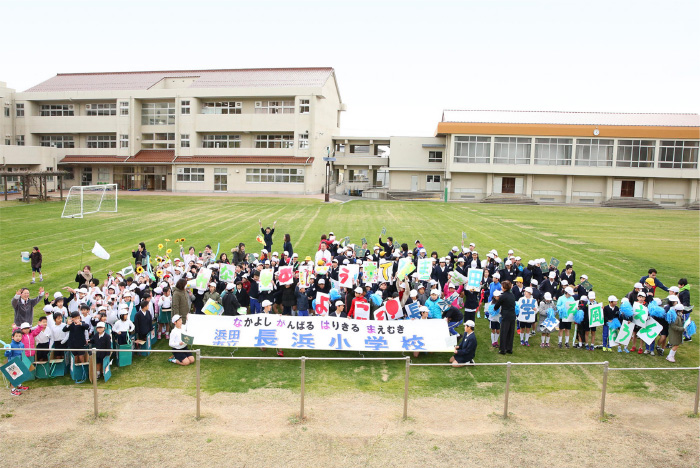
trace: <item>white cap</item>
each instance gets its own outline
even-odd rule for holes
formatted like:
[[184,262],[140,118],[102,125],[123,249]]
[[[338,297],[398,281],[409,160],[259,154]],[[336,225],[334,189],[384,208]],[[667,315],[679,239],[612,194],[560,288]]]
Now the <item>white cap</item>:
[[157,286],[154,290],[155,293],[158,294],[162,294],[163,292],[162,288],[158,287]]
[[455,251],[459,251],[459,250],[457,246],[453,246],[451,250],[457,252]]
[[31,328],[31,325],[29,323],[25,322],[23,322],[20,327],[20,329]]
[[411,290],[409,294],[410,297],[417,297],[418,293],[417,290]]
[[469,245],[473,247],[477,246],[474,244],[476,243],[470,243]]
[[212,264],[208,267],[211,269],[217,269],[217,270],[219,269],[219,265],[217,264]]
[[362,294],[363,292],[362,288],[358,286],[358,287],[355,288],[354,292],[357,293]]
[[43,311],[49,313],[49,312],[53,312],[53,307],[50,305],[46,305],[45,307],[44,305]]
[[516,256],[515,259],[516,260],[521,260],[521,257],[520,256]]
[[565,289],[565,293],[570,294],[568,295],[573,295],[574,293],[574,291],[572,287],[566,287]]
[[86,294],[88,293],[88,290],[85,288],[79,288],[78,291],[79,293]]
[[567,280],[561,280],[561,285],[564,286],[568,286],[568,284],[569,284]]
[[460,257],[456,260],[460,263],[462,263],[466,261],[464,257]]
[[500,290],[495,290],[493,294],[495,298],[496,297],[497,297],[501,295],[502,293],[502,291]]
[[676,286],[673,286],[669,287],[669,292],[679,293],[678,292],[680,291],[678,287]]
[[618,300],[616,296],[612,295],[611,294],[608,298],[608,302],[617,302]]
[[269,252],[265,249],[262,249],[261,252],[263,253],[267,253]]
[[105,328],[105,323],[100,321],[101,322],[98,322],[95,326],[95,328]]
[[683,305],[679,303],[680,304],[676,304],[674,307],[675,310],[684,310],[684,306]]
[[584,274],[579,277],[585,280],[589,279],[588,278],[588,276]]
[[294,253],[292,256],[293,258],[296,257],[298,258],[299,257],[298,253]]
[[585,302],[589,302],[589,298],[587,296],[583,295],[578,299],[581,301]]
[[501,259],[496,255],[494,259],[497,263],[500,263],[501,261]]
[[182,318],[181,317],[179,314],[177,314],[173,316],[171,321],[173,322],[171,323],[175,323]]
[[437,284],[437,281],[433,279],[431,279],[430,281],[429,279],[429,284],[433,285]]
[[638,282],[639,283],[635,283],[634,287],[635,289],[639,288],[639,289],[643,288],[643,285],[642,284]]
[[475,329],[475,325],[474,321],[470,320],[468,320],[465,322],[465,326],[467,326],[473,329],[474,327]]
[[56,299],[64,296],[62,294],[61,292],[57,292],[53,294],[54,299]]
[[532,294],[533,290],[531,287],[527,287],[523,289],[525,290],[523,291],[528,292]]
[[556,272],[552,271],[548,274],[549,278],[556,278]]
[[547,300],[552,300],[552,298],[551,293],[547,292],[544,295],[544,299]]
[[567,266],[572,265],[573,265],[573,261],[567,261],[565,265]]
[[335,302],[335,306],[337,307],[346,305],[340,300],[339,300]]
[[513,263],[509,260],[506,260],[505,265],[507,266],[512,264]]
[[426,306],[420,306],[419,309],[420,312],[429,312],[429,308]]
[[662,304],[662,300],[660,298],[656,297],[654,298],[654,302],[656,302],[656,304],[660,306]]
[[350,263],[348,259],[344,259],[343,261],[343,265],[349,265],[349,263]]
[[272,306],[272,302],[271,302],[268,300],[264,300],[261,305],[263,308],[268,306]]
[[433,289],[430,291],[430,295],[439,295],[439,291],[437,289]]
[[589,293],[588,291],[588,295],[589,299],[595,299],[596,297],[596,295],[594,291],[590,291]]
[[508,249],[508,254],[513,254],[514,252],[511,248],[509,251]]
[[440,263],[445,262],[446,262],[446,258],[445,257],[441,257],[439,260]]
[[495,256],[491,253],[488,253],[487,256],[487,258],[492,258]]
[[667,298],[669,302],[678,302],[678,297],[675,295],[667,295],[669,296]]
[[234,289],[235,285],[234,283],[228,283],[226,286],[226,290],[230,290]]
[[463,247],[462,250],[463,253],[467,253],[469,251],[468,247]]
[[531,282],[531,284],[537,286],[539,284],[537,280],[536,279],[532,279]]
[[209,286],[212,287],[210,286],[216,287],[216,283],[215,282],[211,282],[207,285]]
[[320,278],[318,281],[319,284],[323,284],[321,283],[325,284],[325,280],[324,278]]
[[132,283],[129,287],[129,289],[133,291],[134,290],[138,287],[137,283]]
[[646,294],[642,291],[641,291],[637,293],[637,297],[642,296],[642,297],[646,297]]
[[492,275],[493,278],[497,278],[500,279],[500,274],[497,272]]

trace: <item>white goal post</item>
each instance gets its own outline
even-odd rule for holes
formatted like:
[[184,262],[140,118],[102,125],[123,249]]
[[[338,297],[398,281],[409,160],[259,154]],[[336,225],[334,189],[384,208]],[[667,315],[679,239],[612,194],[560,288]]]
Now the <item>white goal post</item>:
[[61,217],[64,218],[82,218],[84,215],[99,212],[117,212],[117,184],[104,184],[102,185],[78,186],[72,186],[69,191]]

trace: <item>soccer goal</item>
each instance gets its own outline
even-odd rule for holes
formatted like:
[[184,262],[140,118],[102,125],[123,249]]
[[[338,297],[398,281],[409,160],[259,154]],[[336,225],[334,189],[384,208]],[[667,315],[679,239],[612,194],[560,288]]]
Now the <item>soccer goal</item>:
[[103,185],[79,186],[72,186],[68,192],[61,218],[82,218],[84,215],[99,212],[117,212],[117,184],[105,184]]

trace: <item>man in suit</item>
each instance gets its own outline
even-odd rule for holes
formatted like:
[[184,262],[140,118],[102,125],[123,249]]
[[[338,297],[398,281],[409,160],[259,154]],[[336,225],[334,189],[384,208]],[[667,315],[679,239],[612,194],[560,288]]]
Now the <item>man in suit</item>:
[[476,336],[474,332],[475,324],[472,320],[467,320],[465,323],[465,331],[463,339],[459,346],[455,346],[454,356],[450,358],[450,361],[454,367],[459,367],[468,364],[474,364],[473,360],[477,346]]

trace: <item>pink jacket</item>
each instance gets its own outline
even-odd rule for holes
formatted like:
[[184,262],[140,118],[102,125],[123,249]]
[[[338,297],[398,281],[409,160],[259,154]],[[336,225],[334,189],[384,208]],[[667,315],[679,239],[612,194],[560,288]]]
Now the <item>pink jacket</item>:
[[[40,327],[38,326],[33,329],[27,334],[22,334],[21,342],[24,344],[25,348],[35,348],[35,337],[40,333],[44,331],[45,327]],[[37,353],[33,350],[26,350],[25,353],[27,357],[33,356]]]
[[[459,296],[462,292],[464,288],[464,285],[459,285],[455,291],[458,296],[452,301],[451,305],[461,310],[462,306],[462,300],[460,296]],[[447,282],[443,289],[443,293],[446,300],[449,295],[449,286],[451,283]]]

